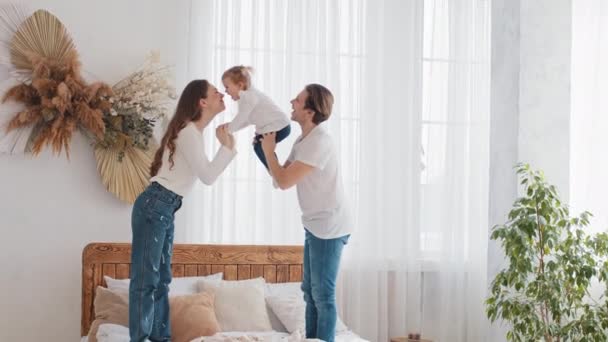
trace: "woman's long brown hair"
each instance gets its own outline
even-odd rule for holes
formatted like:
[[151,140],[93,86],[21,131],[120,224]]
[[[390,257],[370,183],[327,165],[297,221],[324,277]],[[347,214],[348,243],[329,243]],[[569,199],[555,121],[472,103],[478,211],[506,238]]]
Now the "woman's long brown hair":
[[169,148],[169,162],[172,168],[174,165],[173,157],[176,148],[175,141],[180,131],[190,122],[199,120],[202,114],[199,105],[200,98],[206,98],[209,86],[208,80],[193,80],[184,89],[179,99],[175,113],[168,126],[167,130],[162,138],[160,146],[155,154],[154,160],[150,168],[150,176],[152,177],[158,174],[159,169],[162,165],[163,155],[166,148]]

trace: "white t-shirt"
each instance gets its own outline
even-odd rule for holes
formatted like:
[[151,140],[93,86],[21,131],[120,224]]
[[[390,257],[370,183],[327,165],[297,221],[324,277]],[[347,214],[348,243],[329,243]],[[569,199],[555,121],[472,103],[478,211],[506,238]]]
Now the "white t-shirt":
[[179,195],[184,196],[191,191],[197,178],[207,185],[211,185],[224,170],[236,154],[236,150],[231,150],[223,146],[216,153],[212,161],[209,161],[205,152],[203,134],[192,122],[179,132],[175,141],[176,145],[175,152],[173,156],[174,164],[172,168],[168,160],[169,156],[169,150],[167,147],[163,154],[163,160],[162,165],[157,175],[151,178],[151,182],[155,181]]
[[345,200],[337,153],[332,139],[320,124],[305,137],[300,136],[296,141],[288,158],[291,163],[298,161],[314,167],[313,171],[307,175],[296,185],[299,203],[302,211],[302,223],[312,234],[319,238],[326,239],[338,238],[351,233],[353,227]]
[[255,125],[255,130],[256,134],[261,134],[278,131],[290,124],[290,119],[267,95],[252,87],[250,89],[239,92],[238,108],[238,112],[234,119],[229,124],[229,130],[233,133],[250,125]]

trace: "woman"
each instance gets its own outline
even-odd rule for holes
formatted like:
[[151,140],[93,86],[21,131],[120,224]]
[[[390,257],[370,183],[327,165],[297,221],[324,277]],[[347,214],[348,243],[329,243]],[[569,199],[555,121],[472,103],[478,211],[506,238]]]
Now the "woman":
[[135,201],[132,213],[132,234],[131,277],[129,293],[129,327],[131,341],[169,341],[171,336],[169,317],[168,287],[171,281],[171,258],[173,245],[175,212],[181,207],[182,198],[190,192],[197,178],[207,185],[211,185],[224,170],[236,154],[234,137],[223,126],[216,129],[216,136],[222,146],[210,162],[205,153],[203,134],[205,128],[217,114],[225,109],[222,94],[206,80],[194,80],[189,83],[181,94],[175,113],[162,140],[150,169],[151,183]]

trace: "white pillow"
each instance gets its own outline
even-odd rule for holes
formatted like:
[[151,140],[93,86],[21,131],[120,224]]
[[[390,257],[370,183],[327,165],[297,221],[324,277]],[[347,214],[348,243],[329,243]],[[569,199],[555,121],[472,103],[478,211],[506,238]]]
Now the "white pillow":
[[[278,295],[283,292],[293,293],[295,286],[299,286],[300,283],[265,283],[265,298],[272,295]],[[266,306],[271,325],[274,331],[287,333],[288,331],[274,312],[266,300]]]
[[199,291],[207,291],[215,294],[215,312],[222,331],[273,331],[266,308],[266,304],[264,294],[264,288],[265,280],[261,278],[245,280],[237,281],[224,281],[202,280],[198,282],[198,287]]
[[281,296],[298,295],[303,294],[301,290],[301,282],[288,282],[286,283],[266,283],[265,292],[266,296]]
[[[174,277],[169,285],[169,296],[176,296],[196,294],[198,290],[197,282],[203,280],[207,280],[218,281],[222,279],[223,273],[221,272],[206,276],[186,277]],[[129,291],[130,279],[114,279],[107,276],[103,276],[109,290],[114,291]]]
[[[267,303],[289,333],[293,333],[297,331],[301,333],[305,333],[305,311],[306,305],[301,288],[301,283],[296,282],[294,283],[289,283],[267,284],[266,289],[266,299]],[[349,330],[341,319],[337,316],[336,327],[336,333],[340,333]]]

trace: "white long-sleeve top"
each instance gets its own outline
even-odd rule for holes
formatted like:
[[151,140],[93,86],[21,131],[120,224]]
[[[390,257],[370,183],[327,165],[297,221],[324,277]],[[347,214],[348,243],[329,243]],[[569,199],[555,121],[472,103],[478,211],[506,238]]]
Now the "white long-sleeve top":
[[169,150],[167,147],[163,153],[162,164],[157,175],[151,178],[151,182],[155,181],[163,186],[179,195],[184,196],[188,194],[192,189],[197,178],[207,185],[211,185],[224,170],[236,154],[236,150],[231,150],[223,146],[217,151],[212,161],[210,161],[205,152],[203,134],[193,123],[188,123],[187,126],[180,131],[175,141],[176,145],[175,152],[173,156],[174,164],[172,168],[169,162]]
[[250,125],[255,125],[255,134],[261,134],[278,131],[291,123],[288,117],[267,95],[252,87],[247,90],[239,91],[238,112],[234,119],[229,124],[229,130],[233,133]]

